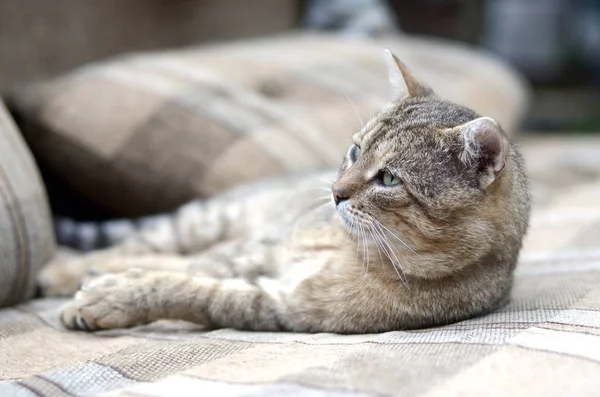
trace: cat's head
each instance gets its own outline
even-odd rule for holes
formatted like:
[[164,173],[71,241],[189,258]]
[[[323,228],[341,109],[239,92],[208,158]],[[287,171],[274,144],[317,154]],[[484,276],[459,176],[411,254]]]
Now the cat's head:
[[[498,240],[504,238],[505,226],[513,227],[519,243],[526,226],[519,220],[503,219],[511,205],[520,205],[513,200],[514,190],[525,186],[515,187],[511,176],[517,168],[521,172],[518,158],[498,124],[490,117],[481,117],[468,108],[443,100],[434,94],[433,90],[421,82],[391,52],[385,51],[389,64],[390,80],[395,91],[395,100],[380,114],[376,116],[351,138],[353,142],[346,153],[337,179],[332,186],[333,199],[342,222],[355,238],[360,239],[364,233],[372,243],[377,243],[383,256],[395,255],[406,272],[425,277],[438,277],[452,272],[452,266],[471,263],[491,249]],[[519,209],[517,216],[524,217],[527,210]]]

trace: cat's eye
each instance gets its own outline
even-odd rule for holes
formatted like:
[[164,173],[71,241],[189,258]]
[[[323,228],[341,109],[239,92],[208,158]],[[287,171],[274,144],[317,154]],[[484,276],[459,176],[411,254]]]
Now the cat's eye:
[[359,146],[355,144],[350,148],[349,155],[349,157],[352,162],[355,162],[358,158],[360,156],[361,150]]
[[381,176],[382,181],[385,186],[392,186],[397,185],[401,183],[401,179],[387,171],[384,171]]

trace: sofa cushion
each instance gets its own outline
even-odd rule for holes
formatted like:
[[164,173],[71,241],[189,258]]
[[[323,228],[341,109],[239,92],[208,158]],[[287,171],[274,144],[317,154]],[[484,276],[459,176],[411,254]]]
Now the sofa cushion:
[[15,92],[9,105],[20,117],[25,135],[37,156],[87,198],[121,216],[135,216],[168,210],[192,198],[209,196],[244,182],[280,174],[337,166],[350,141],[351,132],[356,129],[389,99],[389,91],[381,49],[389,47],[443,96],[474,108],[483,114],[497,118],[509,133],[514,130],[524,110],[527,97],[525,88],[518,76],[490,56],[457,44],[406,37],[372,40],[313,35],[298,35],[124,57],[101,64],[93,64],[56,79],[32,85]]
[[45,191],[42,185],[37,168],[28,149],[9,114],[0,99],[0,307],[16,304],[32,297],[34,291],[36,275],[43,264],[50,259],[54,251],[54,239]]

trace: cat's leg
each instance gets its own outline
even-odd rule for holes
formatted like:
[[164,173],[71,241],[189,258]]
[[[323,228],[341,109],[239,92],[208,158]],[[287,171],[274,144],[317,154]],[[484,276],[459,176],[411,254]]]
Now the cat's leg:
[[204,325],[209,328],[217,328],[228,327],[268,331],[281,331],[290,329],[290,325],[284,318],[285,306],[281,297],[269,294],[263,289],[243,279],[220,279],[205,277],[190,277],[183,274],[130,270],[126,273],[105,275],[86,284],[61,311],[61,319],[66,328],[91,331],[103,329],[124,328],[147,323],[162,319],[184,320]]
[[253,282],[242,279],[219,279],[207,277],[190,277],[183,274],[156,272],[130,271],[126,273],[103,276],[85,285],[61,311],[62,322],[70,329],[94,330],[130,327],[162,319],[183,320],[201,324],[209,328],[234,328],[242,330],[267,331],[326,332],[356,333],[361,332],[377,332],[401,327],[403,314],[400,293],[407,290],[397,281],[365,277],[363,269],[358,266],[354,268],[339,268],[335,271],[319,271],[306,278],[286,280],[261,278]]

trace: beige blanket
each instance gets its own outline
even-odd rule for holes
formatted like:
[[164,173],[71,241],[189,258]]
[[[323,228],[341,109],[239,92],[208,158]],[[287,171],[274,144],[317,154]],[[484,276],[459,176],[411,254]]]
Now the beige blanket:
[[512,301],[508,306],[490,315],[443,327],[406,332],[347,336],[324,334],[251,333],[228,330],[205,332],[186,324],[158,323],[132,330],[91,334],[62,331],[56,323],[57,301],[43,300],[0,311],[0,396],[82,396],[101,395],[124,396],[280,396],[297,395],[320,396],[562,396],[598,396],[600,392],[600,139],[577,138],[551,139],[529,138],[522,144],[534,184],[535,208],[529,233],[517,272]]

